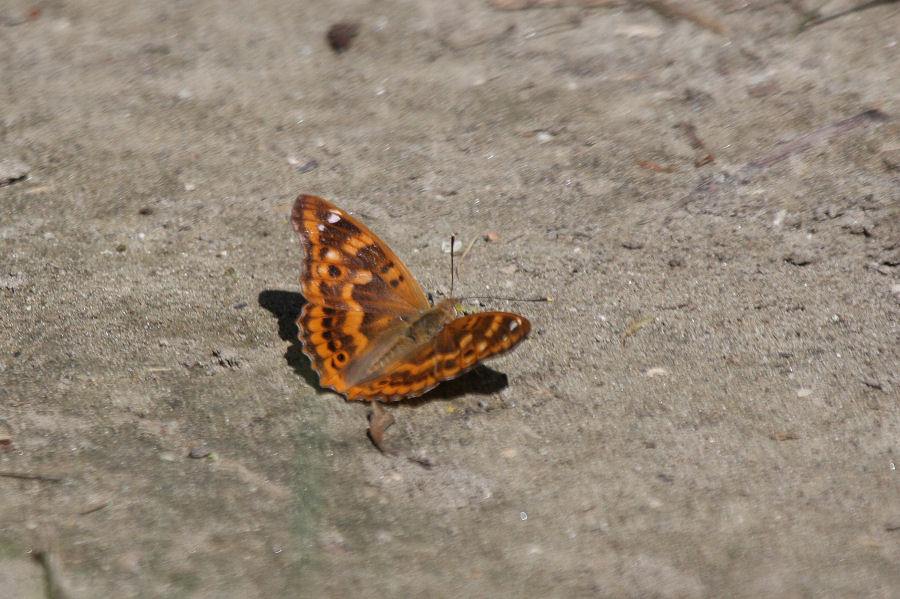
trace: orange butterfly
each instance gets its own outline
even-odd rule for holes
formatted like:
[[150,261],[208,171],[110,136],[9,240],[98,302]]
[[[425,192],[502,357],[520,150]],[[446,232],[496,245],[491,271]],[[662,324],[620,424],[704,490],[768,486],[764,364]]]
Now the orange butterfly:
[[301,290],[307,301],[297,321],[304,352],[320,376],[320,384],[353,399],[392,401],[421,395],[442,381],[457,377],[485,359],[511,349],[527,336],[531,324],[523,316],[504,312],[489,312],[459,315],[456,300],[447,299],[432,307],[421,288],[406,267],[384,242],[353,217],[323,199],[301,194],[293,206],[292,223],[301,240],[305,252],[301,277]]

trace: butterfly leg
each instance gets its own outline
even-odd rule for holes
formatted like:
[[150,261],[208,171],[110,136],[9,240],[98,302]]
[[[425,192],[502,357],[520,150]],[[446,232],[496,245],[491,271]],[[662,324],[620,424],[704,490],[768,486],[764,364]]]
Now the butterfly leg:
[[396,421],[393,414],[385,408],[381,402],[377,400],[372,400],[372,411],[369,417],[369,428],[367,432],[370,439],[379,451],[385,454],[392,454],[392,452],[386,450],[382,444],[385,431]]

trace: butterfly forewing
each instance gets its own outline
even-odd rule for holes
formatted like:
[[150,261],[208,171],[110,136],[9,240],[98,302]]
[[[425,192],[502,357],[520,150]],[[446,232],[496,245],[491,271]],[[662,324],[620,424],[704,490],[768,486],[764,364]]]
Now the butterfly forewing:
[[344,310],[357,310],[367,312],[384,312],[393,315],[412,314],[430,307],[423,291],[406,267],[382,240],[346,212],[315,196],[300,195],[293,206],[292,221],[295,230],[299,235],[305,251],[304,271],[301,277],[302,292],[308,301]]
[[319,374],[322,385],[344,393],[354,381],[345,375],[355,363],[371,355],[374,341],[389,331],[402,325],[404,320],[429,307],[427,298],[406,267],[384,242],[349,214],[318,197],[302,195],[295,202],[292,213],[292,223],[304,248],[304,262],[301,277],[301,289],[307,301],[297,321],[304,350]]

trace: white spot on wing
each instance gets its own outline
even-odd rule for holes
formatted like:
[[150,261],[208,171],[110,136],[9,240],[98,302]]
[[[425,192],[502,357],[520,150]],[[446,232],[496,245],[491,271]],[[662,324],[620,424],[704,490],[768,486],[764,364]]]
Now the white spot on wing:
[[320,232],[324,232],[326,228],[324,224],[319,223],[317,226],[317,230]]
[[340,214],[334,211],[331,211],[326,218],[327,221],[332,224],[339,222],[341,218]]
[[355,275],[352,282],[357,285],[365,285],[371,282],[373,278],[373,274],[369,271],[362,270],[364,271],[358,271]]
[[508,327],[510,332],[514,332],[519,326],[519,322],[515,320],[514,320],[510,322],[509,327]]

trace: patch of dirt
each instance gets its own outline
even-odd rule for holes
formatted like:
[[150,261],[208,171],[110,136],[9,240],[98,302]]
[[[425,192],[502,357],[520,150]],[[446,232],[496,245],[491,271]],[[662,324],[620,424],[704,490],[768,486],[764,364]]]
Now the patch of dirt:
[[[818,2],[545,2],[528,9],[482,0],[375,3],[311,1],[300,3],[7,3],[0,11],[0,164],[15,165],[0,182],[0,543],[10,564],[37,552],[54,592],[70,597],[471,596],[743,596],[892,597],[900,586],[900,499],[896,467],[900,433],[900,93],[897,3],[828,2],[814,15]],[[555,298],[551,304],[483,302],[478,307],[518,311],[533,323],[529,340],[489,366],[500,375],[485,383],[476,374],[396,407],[385,441],[398,455],[380,455],[365,436],[367,409],[321,389],[294,337],[301,249],[289,222],[290,205],[300,192],[320,195],[354,214],[388,243],[436,300],[449,290],[449,258],[441,249],[452,232],[470,249],[459,265],[458,294]],[[327,34],[339,22],[359,26],[336,53]]]

